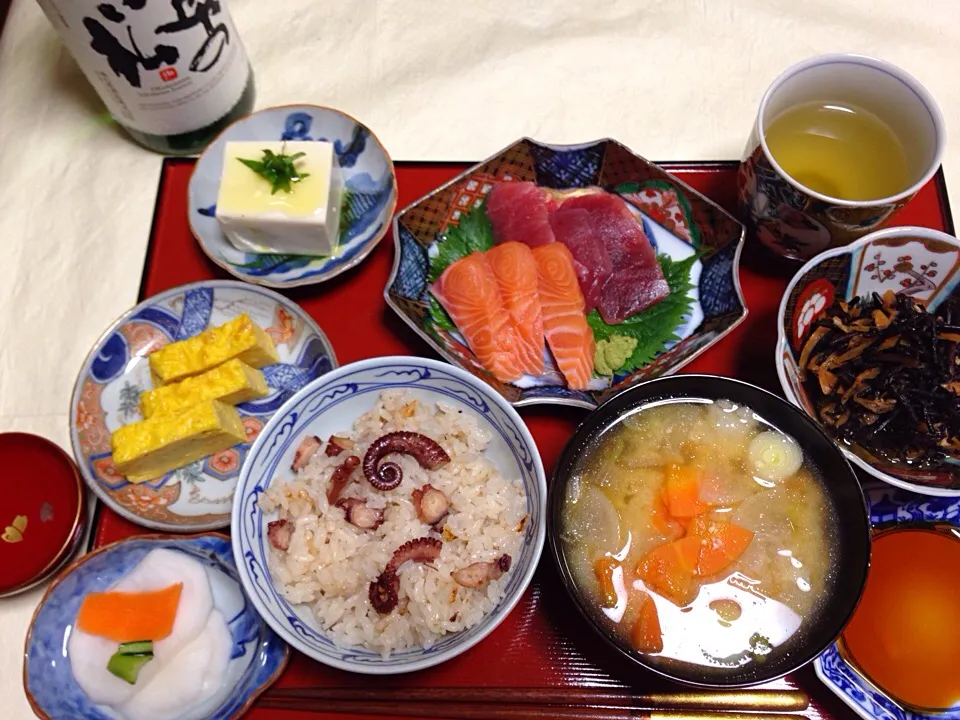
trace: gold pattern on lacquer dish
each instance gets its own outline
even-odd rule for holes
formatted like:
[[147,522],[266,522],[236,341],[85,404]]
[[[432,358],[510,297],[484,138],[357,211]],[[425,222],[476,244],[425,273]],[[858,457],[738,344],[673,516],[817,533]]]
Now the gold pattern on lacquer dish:
[[4,542],[11,543],[17,543],[23,540],[24,534],[27,528],[28,517],[24,515],[19,515],[14,518],[13,522],[4,529],[3,533],[0,537]]

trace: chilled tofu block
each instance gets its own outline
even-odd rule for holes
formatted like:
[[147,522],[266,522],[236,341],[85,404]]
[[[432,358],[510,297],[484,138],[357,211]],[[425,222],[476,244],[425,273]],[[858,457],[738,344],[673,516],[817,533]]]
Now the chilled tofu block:
[[145,419],[158,415],[174,415],[193,405],[209,400],[217,400],[232,405],[264,397],[270,392],[263,374],[237,359],[232,359],[217,367],[199,375],[189,377],[181,381],[146,391],[140,395],[141,411]]
[[279,362],[279,356],[272,340],[268,334],[244,313],[225,324],[208,329],[194,337],[166,345],[148,356],[152,378],[156,387],[206,372],[227,361],[235,358],[256,369]]
[[[341,171],[333,144],[321,141],[301,142],[227,142],[224,152],[224,161],[215,215],[226,237],[233,246],[244,252],[313,255],[330,255],[336,250],[339,234],[343,181]],[[300,152],[305,154],[293,163],[296,173],[307,175],[302,179],[289,182],[289,190],[277,188],[275,183],[240,160],[262,163],[266,149],[277,155],[293,156]]]
[[246,442],[246,432],[236,408],[214,400],[193,405],[177,415],[157,416],[121,427],[112,434],[111,439],[114,467],[132,483],[144,482],[212,454],[228,449],[236,444]]

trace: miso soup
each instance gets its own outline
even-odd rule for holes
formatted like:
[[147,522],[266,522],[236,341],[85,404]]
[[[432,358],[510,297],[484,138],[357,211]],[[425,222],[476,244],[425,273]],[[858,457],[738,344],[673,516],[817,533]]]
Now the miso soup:
[[561,535],[570,569],[587,604],[621,641],[655,664],[691,663],[720,670],[764,661],[767,655],[797,641],[816,616],[835,579],[830,575],[836,540],[836,514],[823,489],[819,475],[796,442],[747,408],[728,401],[685,400],[654,403],[632,411],[600,435],[583,453],[570,480],[561,517]]

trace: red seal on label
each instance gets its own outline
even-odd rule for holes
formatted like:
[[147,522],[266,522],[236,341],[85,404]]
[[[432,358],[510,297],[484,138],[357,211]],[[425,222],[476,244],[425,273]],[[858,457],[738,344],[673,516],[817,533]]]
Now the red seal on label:
[[168,67],[159,70],[159,75],[161,80],[168,82],[177,79],[178,75],[176,68],[172,67]]

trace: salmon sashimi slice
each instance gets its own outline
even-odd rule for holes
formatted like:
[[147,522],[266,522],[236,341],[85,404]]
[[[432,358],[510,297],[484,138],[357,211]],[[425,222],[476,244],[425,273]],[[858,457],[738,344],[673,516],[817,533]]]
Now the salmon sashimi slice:
[[554,234],[549,222],[549,214],[554,204],[552,198],[541,188],[529,181],[519,182],[500,182],[491,189],[486,198],[486,211],[491,224],[496,243],[518,241],[533,247],[555,242]]
[[538,289],[542,310],[544,333],[559,368],[571,389],[585,390],[593,374],[595,345],[592,331],[587,323],[585,313],[585,301],[579,285],[571,252],[564,244],[556,242],[536,248],[532,252],[538,266]]
[[431,288],[431,292],[448,313],[483,367],[492,373],[499,381],[508,382],[519,379],[523,374],[523,367],[517,349],[516,330],[504,306],[496,279],[484,255],[477,251],[456,261],[446,268]]
[[538,291],[538,268],[529,245],[518,242],[507,242],[489,250],[484,254],[496,279],[504,305],[515,327],[518,353],[525,373],[536,376],[544,372],[544,337],[540,299]]

